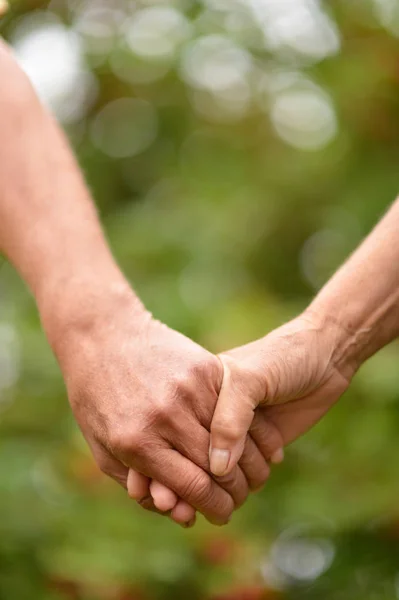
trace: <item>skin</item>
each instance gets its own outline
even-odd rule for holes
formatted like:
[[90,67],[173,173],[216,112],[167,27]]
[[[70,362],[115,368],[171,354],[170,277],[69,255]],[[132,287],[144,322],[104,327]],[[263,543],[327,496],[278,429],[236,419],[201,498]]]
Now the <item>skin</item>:
[[[233,510],[244,502],[250,490],[262,487],[269,475],[268,461],[281,443],[279,438],[270,438],[268,422],[260,414],[257,430],[246,437],[245,448],[239,463],[227,475],[211,477],[208,452],[210,424],[224,376],[222,361],[192,341],[157,321],[144,307],[119,269],[104,238],[92,200],[65,138],[60,129],[38,100],[29,82],[12,57],[6,45],[0,43],[0,79],[7,82],[0,96],[0,124],[3,142],[0,149],[0,249],[16,267],[34,295],[49,342],[59,362],[73,412],[100,468],[128,490],[129,495],[150,510],[169,511],[176,522],[191,526],[199,509],[211,523],[224,524],[229,520]],[[149,493],[149,481],[156,480],[152,487],[156,503]]]
[[399,201],[397,199],[385,216],[356,251],[326,285],[303,314],[259,340],[220,355],[224,368],[224,377],[211,428],[211,469],[218,477],[231,472],[241,455],[247,430],[256,430],[260,410],[269,424],[270,436],[278,438],[286,445],[304,433],[323,417],[345,392],[357,371],[365,361],[380,349],[399,336]]
[[4,141],[0,156],[0,248],[20,272],[36,298],[44,329],[59,361],[74,414],[101,469],[128,490],[129,495],[150,510],[170,511],[174,521],[192,526],[198,509],[212,522],[220,525],[228,521],[234,508],[241,505],[250,490],[262,486],[269,474],[268,462],[281,462],[283,447],[313,426],[343,394],[358,368],[370,356],[399,335],[399,248],[397,241],[399,210],[398,200],[364,243],[324,288],[303,315],[257,341],[215,357],[195,343],[153,319],[140,302],[118,268],[105,241],[92,202],[70,150],[59,128],[38,102],[29,84],[4,45],[0,45],[0,76],[9,83],[0,96],[0,124]]
[[[325,336],[323,328],[307,315],[301,316],[259,340],[220,355],[225,374],[221,391],[212,422],[212,449],[217,448],[221,451],[211,463],[211,468],[219,474],[229,473],[241,456],[245,442],[245,436],[249,428],[256,432],[260,412],[269,424],[269,436],[279,440],[285,446],[309,429],[324,415],[346,390],[350,380],[336,368],[332,360],[334,333]],[[278,452],[274,462],[280,462],[284,456]],[[229,457],[224,460],[225,452]],[[262,407],[255,413],[256,407]]]
[[396,200],[388,212],[357,250],[325,286],[302,316],[258,341],[220,356],[226,370],[222,388],[212,423],[212,446],[227,453],[229,459],[222,465],[211,461],[212,472],[219,474],[227,474],[236,463],[242,449],[243,436],[250,426],[254,410],[261,406],[267,419],[275,426],[286,444],[295,439],[321,418],[346,390],[356,372],[370,356],[399,336],[399,246],[398,241],[399,219],[399,200]]

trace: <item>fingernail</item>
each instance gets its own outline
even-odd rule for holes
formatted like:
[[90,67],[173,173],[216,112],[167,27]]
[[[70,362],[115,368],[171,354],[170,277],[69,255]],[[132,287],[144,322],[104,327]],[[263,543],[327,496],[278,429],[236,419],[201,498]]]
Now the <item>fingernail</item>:
[[230,457],[230,452],[227,450],[216,449],[212,449],[210,455],[210,468],[213,474],[219,476],[223,476],[227,469],[229,463]]
[[280,464],[284,459],[284,452],[283,448],[280,448],[274,452],[271,457],[271,459],[270,459],[273,464]]

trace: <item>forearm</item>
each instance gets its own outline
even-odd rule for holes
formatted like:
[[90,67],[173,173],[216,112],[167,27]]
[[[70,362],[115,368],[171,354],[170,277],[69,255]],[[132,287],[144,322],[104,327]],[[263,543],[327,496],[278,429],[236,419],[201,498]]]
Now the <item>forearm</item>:
[[16,267],[33,292],[43,318],[50,330],[54,321],[73,320],[78,314],[82,317],[96,305],[99,297],[105,297],[110,293],[123,294],[128,286],[114,261],[105,241],[97,215],[88,191],[63,134],[52,118],[40,104],[27,80],[4,46],[0,44],[0,78],[9,82],[8,89],[0,94],[0,129],[3,133],[0,148],[0,249]]
[[339,368],[349,371],[354,371],[368,358],[399,335],[399,200],[396,201],[388,212],[357,250],[325,286],[310,306],[309,311],[326,323],[330,323],[337,338],[334,360]]

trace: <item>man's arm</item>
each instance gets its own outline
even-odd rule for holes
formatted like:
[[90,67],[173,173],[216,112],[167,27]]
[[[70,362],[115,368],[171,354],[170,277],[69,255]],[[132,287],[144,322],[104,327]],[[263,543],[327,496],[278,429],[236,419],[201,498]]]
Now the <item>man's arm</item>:
[[[104,239],[94,206],[65,139],[58,127],[39,102],[27,78],[14,61],[5,43],[0,46],[0,73],[2,80],[8,83],[2,87],[0,98],[0,114],[2,138],[0,149],[0,250],[11,260],[33,292],[46,323],[52,320],[54,312],[67,311],[70,300],[80,316],[89,310],[87,303],[77,304],[87,294],[101,294],[104,290],[97,289],[102,281],[117,296],[128,292],[129,287],[113,259]],[[79,280],[84,289],[76,298]],[[138,313],[143,311],[140,301],[136,300]]]
[[361,245],[325,286],[303,314],[260,340],[221,355],[225,368],[225,377],[212,424],[212,447],[218,451],[211,461],[212,472],[219,475],[227,473],[236,463],[242,448],[242,440],[253,420],[255,407],[262,406],[272,428],[282,436],[284,443],[288,443],[307,430],[321,418],[346,389],[354,374],[368,358],[399,335],[399,200],[396,201],[385,216]]
[[[0,79],[7,82],[0,95],[0,128],[2,135],[0,154],[0,249],[16,267],[34,294],[48,338],[61,366],[73,411],[100,467],[126,487],[130,467],[170,488],[214,522],[223,523],[229,518],[234,506],[243,502],[248,492],[247,481],[240,467],[229,477],[217,483],[208,475],[209,426],[223,376],[222,366],[217,358],[186,338],[154,320],[135,295],[117,266],[105,241],[92,201],[64,136],[54,121],[40,104],[26,78],[3,43],[0,47]],[[267,478],[267,469],[259,467],[258,486]]]

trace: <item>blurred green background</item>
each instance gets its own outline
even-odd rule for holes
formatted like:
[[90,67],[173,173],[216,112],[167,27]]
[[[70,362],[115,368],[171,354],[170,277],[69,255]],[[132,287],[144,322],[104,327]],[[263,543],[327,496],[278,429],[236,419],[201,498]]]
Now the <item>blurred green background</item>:
[[[42,97],[64,125],[90,185],[115,255],[147,306],[159,318],[215,352],[259,337],[299,312],[377,220],[397,193],[399,158],[399,2],[395,0],[163,0],[30,0],[13,2],[0,27]],[[226,529],[213,528],[201,520],[193,531],[183,531],[165,519],[142,512],[116,485],[99,474],[70,413],[60,373],[42,334],[34,303],[12,268],[2,262],[0,284],[0,600],[265,600],[393,600],[399,598],[399,346],[392,344],[363,367],[346,396],[315,429],[288,449],[285,464],[275,469],[264,491],[251,498]]]

